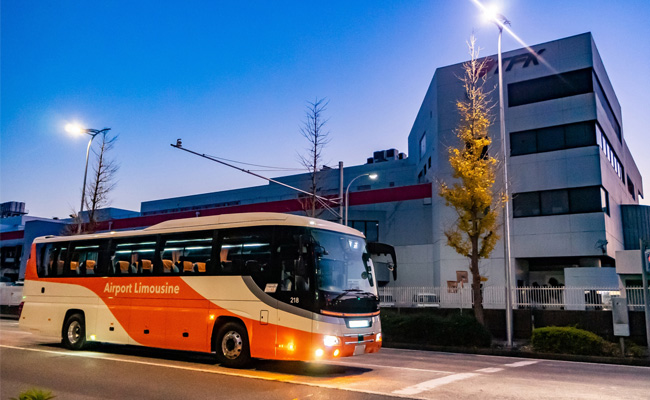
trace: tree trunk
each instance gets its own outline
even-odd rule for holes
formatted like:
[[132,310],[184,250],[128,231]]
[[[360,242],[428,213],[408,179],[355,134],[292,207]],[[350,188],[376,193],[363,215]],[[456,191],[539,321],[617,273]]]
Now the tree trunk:
[[471,288],[472,286],[473,307],[476,320],[482,325],[485,326],[485,322],[483,304],[483,296],[481,286],[481,278],[479,270],[478,236],[471,238],[473,246],[472,247],[472,252],[470,260],[470,270],[472,277],[472,281]]

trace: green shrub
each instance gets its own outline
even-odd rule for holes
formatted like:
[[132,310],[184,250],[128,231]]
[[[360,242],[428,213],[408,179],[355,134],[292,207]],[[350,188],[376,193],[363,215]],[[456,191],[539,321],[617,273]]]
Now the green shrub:
[[11,398],[11,400],[50,400],[55,398],[57,396],[53,396],[51,392],[46,392],[42,390],[38,389],[31,389],[24,392],[20,393],[18,398]]
[[401,314],[382,311],[381,317],[384,340],[388,342],[451,346],[484,347],[489,347],[491,343],[491,336],[488,330],[477,322],[474,317],[467,315],[460,315],[456,314],[446,318],[429,313]]
[[633,342],[628,340],[625,340],[625,344],[626,356],[634,357],[639,358],[645,357],[646,353],[644,348]]
[[531,338],[531,344],[536,351],[550,353],[559,353],[581,355],[592,355],[597,356],[612,355],[613,345],[599,336],[591,332],[573,327],[545,327],[534,329]]

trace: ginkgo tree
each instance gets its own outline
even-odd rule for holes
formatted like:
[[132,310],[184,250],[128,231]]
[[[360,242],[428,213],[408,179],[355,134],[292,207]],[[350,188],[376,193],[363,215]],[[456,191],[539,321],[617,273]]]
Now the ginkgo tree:
[[480,260],[489,257],[499,238],[497,231],[499,227],[498,216],[508,198],[495,189],[495,177],[498,166],[498,160],[489,154],[489,147],[492,142],[488,134],[492,119],[491,112],[493,104],[490,100],[491,91],[485,88],[489,59],[478,59],[479,50],[476,46],[476,40],[473,36],[468,42],[468,46],[471,60],[463,64],[463,74],[461,78],[466,96],[456,102],[460,120],[455,132],[458,139],[457,147],[449,148],[449,161],[452,169],[453,183],[440,182],[439,195],[444,199],[447,206],[451,206],[457,212],[457,218],[454,224],[446,228],[444,232],[447,239],[447,244],[459,254],[469,259],[474,312],[476,319],[484,326],[483,297],[479,267]]

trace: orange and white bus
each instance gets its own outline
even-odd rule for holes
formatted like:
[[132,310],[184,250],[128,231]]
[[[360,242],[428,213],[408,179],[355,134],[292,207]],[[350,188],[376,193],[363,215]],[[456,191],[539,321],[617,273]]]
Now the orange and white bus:
[[171,220],[140,230],[61,237],[48,236],[34,239],[25,275],[24,302],[20,319],[21,328],[38,334],[59,337],[68,349],[81,349],[90,341],[105,342],[214,353],[221,364],[233,367],[245,366],[251,358],[290,360],[315,360],[378,352],[382,343],[377,286],[373,264],[367,252],[363,235],[352,228],[317,219],[277,213],[247,213]]

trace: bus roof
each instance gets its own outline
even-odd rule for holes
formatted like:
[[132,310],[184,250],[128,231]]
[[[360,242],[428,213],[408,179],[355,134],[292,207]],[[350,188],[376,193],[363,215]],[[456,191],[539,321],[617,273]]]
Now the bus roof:
[[355,229],[336,223],[319,219],[289,214],[264,212],[226,214],[211,216],[177,219],[169,220],[143,229],[122,231],[117,231],[71,236],[48,236],[35,238],[34,243],[56,242],[64,240],[84,240],[114,237],[136,236],[177,232],[184,232],[254,226],[266,226],[273,225],[311,227],[339,232],[364,237],[362,233]]

